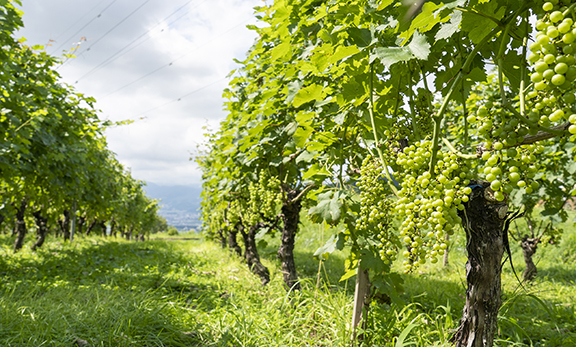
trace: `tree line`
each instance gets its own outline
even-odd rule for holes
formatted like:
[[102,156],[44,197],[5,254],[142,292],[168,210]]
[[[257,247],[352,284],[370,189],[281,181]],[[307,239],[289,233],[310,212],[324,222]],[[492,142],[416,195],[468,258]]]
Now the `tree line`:
[[27,46],[24,39],[17,40],[14,36],[16,31],[23,26],[21,12],[15,8],[12,1],[0,1],[0,43],[2,47],[0,57],[0,228],[11,231],[16,236],[14,251],[21,249],[32,222],[36,231],[36,240],[32,248],[41,247],[49,230],[53,229],[66,240],[72,240],[74,233],[89,234],[96,228],[105,231],[107,224],[113,235],[117,232],[128,237],[145,234],[160,226],[163,220],[157,215],[158,203],[146,196],[143,188],[144,182],[134,179],[108,148],[104,132],[106,128],[123,124],[100,120],[94,107],[95,99],[82,94],[62,82],[56,69],[61,59],[47,54],[41,46]]

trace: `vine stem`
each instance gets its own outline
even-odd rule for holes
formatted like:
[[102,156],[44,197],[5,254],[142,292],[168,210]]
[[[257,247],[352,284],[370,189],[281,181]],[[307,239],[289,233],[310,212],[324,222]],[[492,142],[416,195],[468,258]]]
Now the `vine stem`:
[[373,88],[373,82],[374,70],[373,63],[371,63],[370,66],[369,87],[370,89],[369,99],[370,103],[369,108],[369,113],[371,121],[373,132],[374,137],[376,145],[376,149],[383,165],[388,184],[396,196],[398,197],[398,191],[394,185],[390,173],[389,173],[387,161],[385,159],[381,150],[381,146],[377,132],[375,121],[374,109]]
[[508,100],[504,88],[503,66],[504,62],[504,53],[507,45],[506,45],[508,34],[510,29],[511,21],[505,26],[500,46],[497,56],[498,66],[498,78],[501,98],[504,105],[508,105]]
[[416,120],[416,111],[414,103],[414,93],[412,83],[412,70],[410,74],[409,96],[411,112],[411,118],[412,128],[417,142],[421,141],[421,135],[419,127]]
[[[522,54],[524,58],[523,62],[521,66],[520,88],[519,93],[520,93],[519,97],[520,103],[520,115],[524,118],[526,114],[525,97],[525,90],[526,68],[526,61],[527,51],[528,39],[526,36],[523,41]],[[528,17],[527,19],[528,12],[525,12],[524,18],[525,24],[525,29],[528,33],[529,26]]]
[[468,71],[469,68],[480,49],[501,30],[499,27],[495,27],[478,45],[476,45],[467,58],[456,77],[453,81],[449,90],[445,97],[436,117],[434,118],[435,123],[433,135],[433,141],[432,150],[429,167],[430,174],[434,177],[434,170],[437,159],[438,146],[440,137],[441,127],[449,101],[450,101],[453,93],[460,82],[464,74],[464,71]]
[[510,111],[513,117],[524,123],[530,127],[537,129],[541,132],[549,133],[551,136],[549,138],[557,136],[563,136],[568,134],[567,130],[563,130],[563,127],[555,127],[547,128],[540,125],[535,122],[533,122],[528,119],[520,114],[512,105],[508,104],[503,104],[504,107]]
[[569,15],[567,14],[571,11],[574,11],[576,7],[576,3],[574,3],[570,5],[571,6],[567,8],[563,13],[564,16]]
[[464,147],[468,147],[469,133],[469,126],[467,118],[467,108],[466,101],[464,97],[464,82],[463,80],[461,85],[462,101],[463,112],[464,128]]
[[478,158],[478,155],[476,154],[464,154],[460,152],[457,150],[456,149],[448,139],[444,138],[442,138],[442,140],[446,146],[447,146],[450,151],[459,157],[465,159],[474,159]]

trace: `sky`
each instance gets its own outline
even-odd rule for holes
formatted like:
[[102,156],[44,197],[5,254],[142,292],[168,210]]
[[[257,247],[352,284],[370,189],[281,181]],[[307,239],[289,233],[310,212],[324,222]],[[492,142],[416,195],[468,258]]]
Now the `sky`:
[[205,143],[204,128],[215,129],[224,117],[222,92],[228,82],[227,75],[238,66],[233,59],[243,60],[257,34],[245,26],[257,23],[253,7],[267,4],[262,0],[22,0],[24,28],[17,33],[16,38],[25,37],[27,45],[43,45],[48,53],[58,56],[75,47],[76,58],[65,60],[57,69],[64,83],[74,86],[77,91],[96,98],[100,118],[114,121],[135,120],[131,124],[107,129],[106,135],[110,149],[117,154],[119,161],[130,169],[134,178],[162,185],[195,185],[201,183],[201,172],[191,159],[197,152],[198,145]]

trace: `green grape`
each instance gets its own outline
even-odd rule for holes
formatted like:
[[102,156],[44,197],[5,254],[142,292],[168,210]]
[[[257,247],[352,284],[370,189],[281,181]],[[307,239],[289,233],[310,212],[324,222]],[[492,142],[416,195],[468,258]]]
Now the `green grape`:
[[[380,256],[385,263],[388,264],[395,260],[401,243],[397,236],[393,232],[391,224],[392,207],[392,203],[389,197],[390,193],[390,189],[386,183],[382,178],[384,170],[382,163],[378,160],[369,156],[362,162],[361,173],[361,177],[358,186],[360,190],[360,207],[359,222],[357,228],[358,232],[367,232],[371,233],[377,230],[380,241]],[[410,209],[416,206],[403,203],[395,207],[398,209]],[[404,241],[411,241],[411,239],[404,237]],[[410,221],[405,225],[410,225]]]
[[558,11],[555,11],[550,14],[550,20],[554,23],[556,23],[562,21],[564,18],[564,16],[562,12]]
[[[434,174],[428,171],[428,165],[415,168],[407,165],[408,161],[416,161],[430,152],[431,141],[425,140],[410,147],[398,155],[397,162],[402,168],[400,177],[402,189],[398,193],[400,197],[396,205],[395,210],[404,220],[400,227],[401,241],[409,251],[405,253],[407,259],[404,263],[406,273],[429,261],[433,261],[437,255],[445,235],[453,233],[454,226],[458,225],[462,222],[457,212],[463,208],[462,202],[468,201],[468,195],[471,190],[464,186],[469,183],[467,176],[471,170],[455,154],[438,151]],[[475,114],[487,115],[487,111],[483,110]],[[426,179],[429,184],[421,185]]]

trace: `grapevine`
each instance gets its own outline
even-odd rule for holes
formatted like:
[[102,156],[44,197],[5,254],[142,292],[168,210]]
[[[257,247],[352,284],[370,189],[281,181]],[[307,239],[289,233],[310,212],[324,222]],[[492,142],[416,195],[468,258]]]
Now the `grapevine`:
[[281,203],[280,182],[277,178],[262,172],[257,183],[250,183],[248,188],[249,196],[247,212],[245,218],[248,225],[253,225],[262,220],[272,220],[277,214],[277,207]]
[[428,260],[432,263],[437,263],[437,256],[444,254],[447,246],[444,242],[445,234],[452,235],[454,227],[462,222],[457,212],[465,207],[461,204],[468,201],[468,195],[471,191],[468,173],[470,169],[467,164],[454,153],[438,151],[438,159],[433,176],[428,170],[428,163],[431,151],[432,140],[424,140],[405,148],[398,156],[397,164],[402,167],[403,176],[398,200],[396,206],[396,210],[403,219],[400,230],[400,236],[407,250],[402,253],[408,259],[404,261],[405,272],[409,272]]
[[375,159],[371,156],[367,156],[362,163],[360,180],[358,184],[360,191],[360,213],[357,227],[357,231],[361,233],[364,232],[368,233],[372,230],[378,230],[379,234],[378,237],[381,241],[379,254],[385,264],[389,264],[396,259],[396,255],[401,244],[391,225],[392,221],[392,212],[393,202],[390,197],[391,192],[383,176],[383,166],[380,160]]

